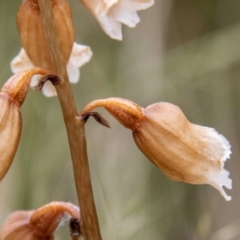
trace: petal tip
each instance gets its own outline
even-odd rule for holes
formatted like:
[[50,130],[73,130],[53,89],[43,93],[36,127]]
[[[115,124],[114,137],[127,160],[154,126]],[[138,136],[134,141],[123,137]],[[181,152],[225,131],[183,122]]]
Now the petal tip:
[[154,3],[154,0],[149,0],[149,1],[142,3],[139,4],[139,8],[136,9],[138,10],[144,10],[154,5],[155,1]]
[[221,159],[221,161],[225,162],[228,158],[229,159],[232,152],[231,150],[231,146],[229,142],[223,135],[219,134],[219,136],[222,142],[222,146],[224,150],[225,150],[223,155]]
[[89,62],[93,54],[90,47],[85,45],[78,44],[74,42],[74,43],[71,55],[69,60],[69,64],[72,64],[74,67],[79,68],[88,62]]
[[44,96],[48,97],[52,97],[57,96],[57,93],[54,86],[53,86],[51,82],[47,81],[44,85],[42,89],[42,94],[43,92]]

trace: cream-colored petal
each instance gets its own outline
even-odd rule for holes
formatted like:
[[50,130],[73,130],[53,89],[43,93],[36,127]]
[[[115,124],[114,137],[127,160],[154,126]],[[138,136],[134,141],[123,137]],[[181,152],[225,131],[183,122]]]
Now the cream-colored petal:
[[229,158],[230,158],[231,150],[231,146],[227,139],[222,135],[218,133],[215,129],[212,128],[195,125],[194,126],[195,129],[198,128],[198,136],[202,141],[206,142],[206,149],[204,149],[205,152],[211,156],[212,156],[213,159],[219,159],[222,167],[224,166],[224,162]]
[[227,201],[229,201],[233,198],[230,196],[228,196],[223,188],[223,186],[227,187],[228,189],[232,189],[232,180],[227,176],[229,176],[229,172],[224,169],[222,169],[222,170],[216,177],[211,179],[209,182],[209,184],[216,188],[221,194],[225,199]]
[[224,187],[229,188],[227,189],[232,189],[232,179],[229,178],[230,173],[226,170],[223,167],[222,169],[211,176],[208,183],[217,189],[222,195],[225,199],[226,201],[230,201],[232,199],[231,196],[228,196],[223,188]]
[[90,61],[91,58],[93,53],[92,54],[91,48],[85,45],[78,44],[75,42],[74,42],[72,51],[70,57],[69,61],[73,66],[78,68]]
[[90,61],[91,58],[93,53],[92,54],[91,48],[85,45],[74,43],[71,55],[69,61],[67,65],[67,70],[70,82],[73,83],[77,83],[79,80],[80,76],[80,72],[79,68],[85,64]]
[[105,6],[106,11],[108,11],[108,9],[109,9],[114,5],[120,1],[118,0],[103,0],[103,2]]
[[39,81],[41,78],[42,76],[43,78],[43,75],[37,74],[33,76],[30,83],[30,87],[34,89],[36,88],[34,87],[37,87],[39,83]]
[[138,10],[136,11],[143,10],[144,10],[150,7],[154,4],[154,0],[144,0],[146,1],[140,0],[122,0],[123,3],[124,1],[124,3],[129,5],[127,6],[131,9]]
[[[13,73],[17,73],[23,71],[28,70],[35,67],[28,57],[24,49],[22,47],[19,53],[12,61],[10,65]],[[51,82],[46,82],[43,87],[42,90],[43,94],[48,97],[56,96],[57,94],[55,89]],[[41,75],[37,74],[33,76],[31,80],[30,87],[34,88],[34,87],[38,85],[39,79],[43,76]]]
[[121,2],[120,3],[113,6],[109,13],[110,15],[110,12],[117,21],[122,23],[130,27],[135,27],[138,22],[140,22],[140,19],[136,11],[136,10],[130,8],[130,7],[127,3]]
[[100,24],[103,29],[107,35],[111,37],[112,39],[119,40],[119,41],[122,40],[122,27],[121,23],[114,19],[114,15],[110,12],[108,15],[104,14],[95,15]]
[[[72,83],[76,83],[79,81],[80,73],[79,68],[90,60],[92,56],[92,53],[91,48],[85,45],[74,43],[71,55],[69,61],[67,65],[67,69],[69,76],[70,82]],[[11,64],[12,71],[17,72],[33,68],[34,66],[31,62],[26,54],[26,53],[23,48],[22,48],[18,56],[14,58]],[[42,90],[43,94],[48,97],[56,96],[57,94],[55,89],[51,82],[46,82],[43,87]],[[30,87],[34,88],[38,85],[38,82],[41,76],[42,75],[34,75],[31,81]]]
[[[12,61],[10,65],[13,73],[17,73],[23,71],[28,70],[35,67],[28,57],[24,49],[22,48],[20,51],[20,52]],[[57,95],[56,91],[54,87],[50,82],[46,82],[42,89],[43,94],[48,97],[56,96]],[[30,87],[35,88],[38,84],[39,80],[42,76],[42,75],[37,74],[33,76],[31,80]]]
[[[47,81],[44,85],[42,89],[43,94],[47,97],[52,97],[57,95],[57,93],[55,89],[55,88],[50,81]],[[30,87],[34,89],[39,85],[39,80],[44,76],[42,75],[37,74],[33,76],[31,80]]]
[[91,1],[85,0],[81,0],[84,5],[91,11],[98,21],[105,32],[107,34],[112,38],[118,40],[122,40],[121,23],[125,24],[130,27],[135,27],[140,20],[138,16],[136,11],[146,9],[154,4],[154,0],[95,0]]
[[11,70],[13,73],[17,73],[19,72],[28,70],[34,67],[33,63],[31,62],[26,53],[24,49],[22,47],[18,55],[12,60],[10,64]]
[[78,82],[80,78],[80,69],[76,67],[70,62],[67,65],[67,69],[69,80],[70,82],[74,84]]
[[50,81],[47,81],[44,85],[42,89],[43,94],[47,97],[52,97],[57,95],[57,93],[55,89],[55,88]]

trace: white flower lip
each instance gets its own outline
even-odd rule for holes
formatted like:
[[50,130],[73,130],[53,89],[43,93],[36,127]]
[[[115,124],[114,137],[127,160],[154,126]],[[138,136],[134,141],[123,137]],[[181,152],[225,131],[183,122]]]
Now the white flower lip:
[[[79,80],[80,76],[80,72],[79,68],[88,62],[89,62],[92,56],[92,53],[91,48],[85,45],[78,44],[74,42],[71,54],[68,62],[66,67],[68,72],[70,82],[73,83],[77,83]],[[35,67],[27,55],[24,49],[22,48],[19,53],[12,61],[10,65],[13,73],[16,73],[34,68]],[[55,89],[51,82],[47,81],[44,85],[42,89],[43,94],[47,97],[50,97],[58,95],[57,94]],[[34,87],[33,88],[37,85],[39,76],[35,76],[32,78],[31,87]]]
[[220,171],[216,172],[214,175],[209,178],[209,183],[219,191],[225,199],[226,201],[230,201],[231,197],[227,195],[223,188],[223,186],[229,189],[232,189],[232,181],[229,177],[230,173],[226,170],[224,168],[224,163],[225,163],[227,159],[229,159],[232,152],[231,151],[231,146],[227,139],[222,135],[217,133],[218,132],[214,129],[205,127],[208,131],[209,137],[211,137],[218,145],[216,144],[212,150],[212,151],[219,152],[221,151],[221,155],[220,162],[221,166],[220,167]]
[[107,35],[108,34],[112,38],[118,40],[122,40],[122,23],[130,27],[135,27],[140,20],[139,15],[138,17],[137,11],[146,9],[150,7],[154,4],[154,0],[97,0],[93,1],[85,0],[81,0],[84,5],[92,12]]

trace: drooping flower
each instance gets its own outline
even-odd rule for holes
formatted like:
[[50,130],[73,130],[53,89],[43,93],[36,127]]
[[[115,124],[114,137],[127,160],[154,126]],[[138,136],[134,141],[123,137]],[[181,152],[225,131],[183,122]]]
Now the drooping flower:
[[[43,27],[41,15],[37,0],[24,0],[21,5],[17,15],[17,23],[23,48],[21,49],[19,54],[15,57],[11,63],[11,68],[14,74],[20,71],[28,70],[34,67],[39,67],[45,69],[50,70],[51,62]],[[53,9],[54,18],[56,26],[57,34],[59,41],[59,46],[63,56],[64,61],[66,65],[70,81],[72,83],[78,82],[80,75],[79,68],[91,59],[92,53],[90,47],[78,44],[74,42],[74,33],[72,21],[72,16],[70,6],[66,0],[51,0]],[[49,81],[43,88],[43,93],[48,97],[56,95],[55,89]]]
[[75,230],[73,233],[71,228],[70,235],[74,234],[73,239],[77,239],[81,236],[80,227],[80,212],[78,207],[70,203],[62,202],[51,202],[36,210],[26,211],[17,211],[9,215],[5,222],[3,224],[0,230],[0,239],[3,240],[54,240],[54,232],[58,226],[60,226],[63,221],[69,219],[74,220],[74,225],[78,224],[78,233],[76,230],[76,226],[74,226]]
[[27,93],[30,83],[30,81],[33,75],[38,74],[45,75],[50,73],[45,70],[34,68],[34,69],[16,74],[11,77],[4,85],[1,90],[0,95],[0,150],[0,182],[7,172],[12,162],[16,152],[20,138],[22,126],[22,121],[20,112],[20,108],[23,103]]
[[122,40],[122,23],[132,28],[136,26],[136,25],[140,20],[139,15],[138,17],[137,11],[146,9],[154,4],[154,0],[90,0],[92,1],[86,0],[80,0],[89,10],[95,17],[107,35],[108,34],[111,38],[118,40]]
[[131,129],[133,134],[134,139],[137,145],[147,158],[160,168],[166,176],[175,181],[181,181],[193,184],[209,184],[218,189],[223,196],[228,202],[232,198],[226,195],[223,186],[232,189],[232,181],[229,177],[229,172],[224,169],[224,164],[231,154],[230,145],[228,141],[221,135],[217,133],[215,129],[201,126],[190,123],[182,112],[180,108],[170,103],[163,102],[152,104],[146,108],[142,108],[131,101],[119,98],[108,98],[94,101],[88,104],[79,115],[83,115],[97,107],[104,107],[110,113],[123,125],[127,128]]

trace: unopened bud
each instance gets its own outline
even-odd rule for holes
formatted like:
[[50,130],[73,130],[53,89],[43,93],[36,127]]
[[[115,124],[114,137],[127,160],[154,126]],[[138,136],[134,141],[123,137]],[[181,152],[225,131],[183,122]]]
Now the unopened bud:
[[[50,70],[51,61],[45,36],[41,15],[39,7],[37,0],[24,0],[21,5],[17,15],[17,24],[19,29],[22,45],[31,61],[35,66]],[[74,41],[74,33],[72,21],[72,16],[70,6],[66,0],[51,0],[52,4],[54,17],[54,21],[56,25],[57,34],[59,41],[60,47],[65,63],[67,64],[71,53]]]
[[87,105],[80,114],[87,114],[85,113],[91,111],[96,107],[103,107],[117,119],[121,123],[126,127],[132,130],[134,139],[138,147],[145,155],[151,161],[163,171],[166,176],[175,181],[182,181],[193,184],[209,184],[218,189],[226,200],[231,200],[231,197],[227,196],[222,186],[232,189],[232,181],[229,177],[229,172],[224,169],[224,163],[231,154],[230,145],[228,141],[221,135],[217,133],[214,129],[193,124],[189,122],[179,107],[172,104],[163,102],[153,104],[144,109],[131,101],[119,98],[110,98],[108,99],[96,100]]
[[0,182],[7,172],[11,164],[17,149],[21,133],[22,125],[21,115],[19,109],[23,102],[26,96],[29,86],[31,78],[34,74],[40,74],[44,75],[48,73],[47,71],[40,69],[36,68],[28,71],[19,73],[12,76],[5,84],[2,88],[0,95],[0,149]]
[[[57,227],[60,226],[63,221],[70,218],[75,220],[75,224],[79,224],[79,230],[80,228],[80,212],[78,207],[70,203],[60,202],[52,202],[36,210],[28,211],[18,211],[10,214],[4,223],[0,230],[0,239],[3,240],[53,240],[54,238],[53,234]],[[74,231],[75,235],[78,233]],[[79,231],[79,236],[81,234]]]

